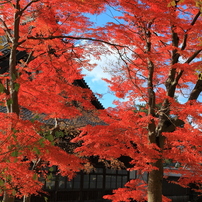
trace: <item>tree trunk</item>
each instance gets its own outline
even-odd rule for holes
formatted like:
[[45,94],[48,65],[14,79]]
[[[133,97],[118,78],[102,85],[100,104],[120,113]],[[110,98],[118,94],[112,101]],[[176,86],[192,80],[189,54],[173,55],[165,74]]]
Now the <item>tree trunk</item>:
[[[18,89],[17,85],[16,80],[18,77],[17,71],[16,68],[17,61],[16,57],[18,44],[19,38],[19,31],[20,19],[22,14],[20,11],[20,0],[16,0],[15,8],[16,10],[14,16],[14,22],[13,37],[11,34],[9,35],[10,39],[10,42],[12,42],[10,55],[9,60],[9,77],[10,77],[7,84],[8,84],[7,89],[8,98],[9,97],[7,101],[7,113],[16,113],[19,118],[19,114],[18,93]],[[14,202],[15,200],[15,196],[9,195],[4,190],[3,202]],[[7,32],[10,33],[10,30],[7,29]]]
[[160,159],[155,163],[152,165],[158,168],[158,170],[153,170],[149,173],[148,178],[148,202],[162,202],[162,190],[163,172],[163,163],[162,159]]
[[31,196],[24,196],[23,198],[23,202],[30,202],[31,200]]
[[4,193],[2,202],[14,202],[15,199],[13,199],[15,198],[9,195],[5,192]]

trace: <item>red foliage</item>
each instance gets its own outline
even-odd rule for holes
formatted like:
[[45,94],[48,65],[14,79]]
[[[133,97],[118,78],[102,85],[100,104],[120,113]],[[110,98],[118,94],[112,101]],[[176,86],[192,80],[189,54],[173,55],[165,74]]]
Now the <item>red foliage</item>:
[[124,185],[128,188],[120,188],[116,190],[113,191],[114,195],[108,195],[103,198],[108,199],[109,199],[116,202],[124,201],[129,202],[132,200],[134,200],[138,201],[143,202],[147,199],[146,195],[146,185],[144,181],[139,179],[135,179],[137,180],[132,180]]
[[[201,61],[199,60],[202,51],[200,38],[202,35],[201,28],[202,24],[201,11],[201,5],[198,1],[186,0],[182,1],[160,0],[144,0],[140,1],[132,0],[117,0],[118,5],[117,8],[122,13],[118,18],[121,23],[110,23],[104,28],[99,29],[100,32],[105,31],[102,37],[107,38],[120,45],[114,49],[123,61],[116,66],[111,68],[112,76],[108,82],[110,88],[118,98],[125,98],[126,102],[116,102],[118,108],[112,109],[106,109],[105,112],[100,113],[100,117],[106,124],[102,126],[88,126],[83,129],[83,133],[74,141],[83,141],[82,147],[75,149],[83,156],[97,155],[101,158],[109,160],[123,156],[128,156],[132,159],[130,163],[134,170],[140,170],[144,172],[153,173],[154,169],[160,172],[154,181],[160,177],[163,181],[160,171],[161,167],[165,159],[172,159],[173,163],[180,162],[180,168],[174,171],[183,175],[177,183],[183,186],[187,186],[191,183],[198,185],[202,183],[201,144],[201,117],[202,111],[200,94],[202,90],[202,83],[198,75],[201,71]],[[124,188],[114,191],[114,195],[106,197],[116,201],[129,201],[129,198],[135,198],[138,202],[144,199],[134,197],[139,196],[135,188]],[[142,102],[143,107],[138,107],[139,102]],[[156,159],[162,162],[160,167]],[[160,201],[154,199],[152,202]],[[157,182],[152,186],[157,186]],[[164,201],[169,200],[164,197]]]
[[[95,0],[91,2],[81,0],[59,1],[54,0],[46,1],[42,0],[38,1],[17,0],[15,1],[4,1],[0,3],[0,31],[1,35],[7,36],[10,46],[11,53],[7,72],[1,76],[0,100],[1,106],[7,106],[7,113],[0,113],[1,120],[0,125],[0,137],[1,141],[0,158],[0,165],[1,169],[0,178],[0,189],[14,195],[19,196],[32,194],[36,194],[40,191],[43,184],[38,179],[39,175],[35,170],[31,170],[29,165],[41,159],[45,162],[49,162],[49,166],[56,165],[62,175],[66,175],[70,178],[78,171],[83,168],[84,161],[80,159],[75,155],[67,153],[54,145],[54,141],[42,135],[43,134],[44,124],[31,120],[23,120],[23,114],[19,114],[17,108],[25,108],[29,110],[33,113],[33,117],[39,115],[41,119],[75,119],[82,115],[87,110],[94,110],[94,106],[90,102],[92,98],[92,92],[88,89],[84,89],[78,86],[73,85],[73,81],[82,78],[81,69],[84,66],[91,66],[88,62],[87,55],[96,53],[96,50],[88,52],[88,43],[82,43],[76,38],[89,35],[92,24],[85,16],[86,13],[97,14],[104,10],[105,2]],[[27,56],[16,63],[16,53],[19,51],[26,51]],[[72,36],[69,38],[64,36]]]
[[[0,103],[8,107],[21,105],[36,114],[46,113],[46,118],[70,118],[77,117],[82,114],[84,110],[94,110],[90,103],[91,93],[71,84],[76,79],[82,78],[80,72],[81,68],[91,66],[88,62],[89,53],[98,58],[100,53],[105,51],[92,47],[92,39],[105,40],[109,43],[114,43],[120,46],[112,46],[111,50],[116,51],[123,62],[113,69],[114,73],[112,77],[108,82],[111,90],[120,98],[124,98],[128,101],[124,103],[117,102],[117,108],[104,110],[99,115],[104,124],[100,126],[85,126],[81,135],[73,141],[83,141],[83,145],[76,150],[81,157],[95,155],[107,160],[116,159],[122,156],[130,156],[132,169],[150,173],[161,171],[162,162],[166,159],[171,159],[175,162],[180,162],[181,166],[176,172],[182,173],[182,177],[178,183],[186,187],[189,183],[202,184],[201,173],[201,116],[202,112],[201,103],[196,101],[201,91],[201,80],[196,77],[201,70],[200,54],[201,49],[201,1],[185,0],[176,1],[166,0],[112,0],[107,3],[123,13],[118,18],[121,23],[110,23],[103,28],[92,28],[92,23],[85,17],[84,13],[98,14],[105,10],[105,1],[99,0],[88,1],[82,0],[63,0],[37,1],[17,0],[11,2],[7,1],[1,3],[0,18],[0,33],[8,37],[12,54],[9,61],[9,73],[5,73],[1,78],[1,88]],[[19,195],[36,193],[42,185],[33,177],[34,171],[28,169],[30,162],[42,157],[52,165],[57,164],[62,174],[70,175],[81,168],[83,162],[76,156],[68,154],[53,145],[47,140],[41,140],[39,133],[41,124],[24,120],[19,117],[18,110],[13,109],[7,114],[0,114],[1,118],[1,169],[2,189],[10,193],[17,188]],[[151,183],[147,185],[132,180],[125,188],[114,191],[114,195],[109,197],[115,201],[135,199],[141,201],[146,198],[144,189],[151,188]],[[22,60],[16,65],[16,50],[25,51],[30,55],[31,61]],[[180,103],[175,100],[176,96],[181,96],[187,93],[189,101],[182,99]],[[81,43],[77,39],[85,39],[91,37],[90,41]],[[23,171],[24,178],[19,178],[19,168]],[[144,108],[136,106],[139,102],[143,102]],[[183,121],[183,129],[182,124],[176,125],[179,119]],[[27,184],[32,185],[32,189],[28,188]],[[194,84],[196,89],[191,90]],[[24,161],[25,155],[28,160]]]

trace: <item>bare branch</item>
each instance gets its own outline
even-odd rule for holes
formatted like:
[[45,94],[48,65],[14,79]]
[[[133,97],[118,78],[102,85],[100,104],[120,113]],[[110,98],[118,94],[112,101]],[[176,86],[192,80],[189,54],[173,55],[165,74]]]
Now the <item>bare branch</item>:
[[33,55],[34,51],[31,51],[28,56],[27,60],[26,60],[25,64],[27,64],[31,61],[33,60]]

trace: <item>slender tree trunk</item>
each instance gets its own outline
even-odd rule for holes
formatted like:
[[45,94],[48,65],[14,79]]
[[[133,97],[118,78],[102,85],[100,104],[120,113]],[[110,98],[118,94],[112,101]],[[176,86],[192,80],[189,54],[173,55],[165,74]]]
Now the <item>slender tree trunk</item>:
[[159,156],[157,160],[156,158],[156,162],[150,164],[153,166],[158,169],[153,169],[148,175],[148,187],[147,192],[148,198],[148,202],[162,202],[162,190],[163,172],[163,161],[161,153],[163,151],[164,145],[165,137],[160,134],[156,133],[156,128],[154,122],[153,120],[149,125],[148,130],[149,128],[149,143],[155,144],[158,146],[159,150]]
[[[19,31],[20,19],[22,14],[20,11],[20,0],[16,0],[16,4],[15,5],[16,11],[14,14],[14,26],[13,33],[10,32],[10,30],[7,30],[7,33],[9,37],[10,42],[12,43],[11,48],[11,50],[9,60],[9,77],[10,77],[8,81],[7,91],[9,96],[9,98],[7,101],[7,113],[16,113],[18,117],[19,116],[19,112],[18,95],[18,90],[16,80],[18,76],[16,68],[17,61],[16,58],[18,44],[19,38]],[[15,196],[10,195],[5,191],[4,190],[3,202],[14,202],[15,198]]]
[[152,165],[156,167],[160,170],[153,170],[149,173],[148,178],[148,202],[162,202],[162,190],[163,172],[163,164],[162,159],[160,159],[155,163]]
[[[159,170],[153,170],[149,173],[148,178],[148,202],[162,202],[162,186],[163,172],[162,159],[156,159],[158,160],[154,163],[151,164]],[[154,71],[155,67],[153,62],[148,56],[147,61],[149,71],[148,78],[148,84],[147,82],[148,88],[148,92],[149,98],[148,103],[149,107],[148,110],[148,114],[154,117],[155,117],[156,98],[155,95],[153,83],[153,79]],[[160,139],[157,135],[156,130],[156,125],[154,119],[152,119],[150,123],[148,125],[148,131],[149,143],[156,144],[161,150],[161,144]],[[151,21],[148,25],[148,30],[143,29],[144,34],[145,32],[146,44],[146,53],[150,54],[152,50],[151,35],[152,34],[149,29],[150,29],[152,25]]]
[[31,200],[31,196],[24,196],[23,198],[23,202],[30,202]]
[[2,202],[14,202],[15,199],[13,199],[15,198],[9,195],[5,192],[4,191],[3,200]]

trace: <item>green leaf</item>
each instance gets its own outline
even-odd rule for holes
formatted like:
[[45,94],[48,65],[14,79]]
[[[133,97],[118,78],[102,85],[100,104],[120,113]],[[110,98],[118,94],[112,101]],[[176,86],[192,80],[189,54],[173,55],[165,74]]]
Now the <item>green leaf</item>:
[[7,106],[11,106],[9,105],[13,104],[13,100],[11,99],[9,99],[5,102],[7,102]]
[[14,83],[14,90],[17,91],[19,90],[20,86],[20,84],[18,83]]
[[12,80],[15,81],[17,77],[16,78],[16,74],[13,73],[12,76]]
[[12,152],[11,155],[13,157],[17,157],[18,155],[18,150],[17,152],[16,150]]
[[9,145],[8,148],[8,150],[12,150],[14,147],[14,145]]
[[35,120],[40,118],[39,115],[35,115],[34,118]]
[[15,196],[16,196],[16,191],[14,190],[12,190],[12,195]]
[[9,176],[6,176],[6,178],[8,181],[12,180],[12,176],[11,175],[7,175]]
[[64,133],[61,131],[57,131],[56,130],[55,135],[57,138],[62,137],[64,137]]
[[36,147],[35,148],[34,146],[33,151],[38,155],[41,153],[39,149]]
[[46,197],[44,197],[44,201],[47,202],[48,202],[48,198]]
[[168,159],[166,159],[164,160],[166,164],[171,164],[172,162],[172,160]]
[[53,166],[52,168],[51,166],[49,169],[50,172],[53,172],[54,170]]
[[53,176],[51,172],[47,177],[47,181],[48,180],[52,179]]
[[13,137],[16,142],[17,140],[17,136],[14,134],[12,134],[12,138]]
[[13,136],[15,136],[15,137],[16,139],[16,135],[15,135],[14,134],[18,132],[20,131],[18,130],[17,130],[14,128],[12,128],[12,130],[13,134],[14,132]]
[[43,138],[42,137],[39,141],[40,146],[43,147],[45,146],[44,141],[46,140]]
[[52,134],[48,134],[44,137],[47,137],[45,138],[52,142],[54,139],[53,135]]
[[5,182],[4,181],[0,179],[0,186],[4,186]]
[[38,179],[38,175],[35,173],[34,172],[33,179],[33,180],[37,180]]
[[39,115],[34,116],[32,119],[29,120],[33,123],[34,123],[34,121],[40,118]]
[[3,84],[0,83],[0,93],[4,92],[5,88]]

